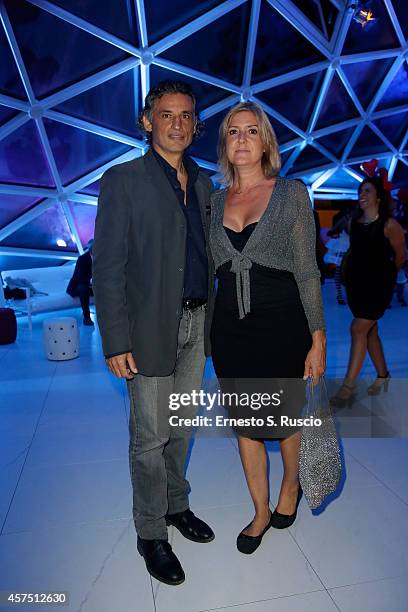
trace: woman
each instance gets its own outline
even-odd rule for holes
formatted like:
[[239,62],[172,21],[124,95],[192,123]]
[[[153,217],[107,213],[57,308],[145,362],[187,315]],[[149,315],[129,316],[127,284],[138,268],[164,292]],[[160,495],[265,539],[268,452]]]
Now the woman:
[[[210,242],[218,278],[217,296],[211,334],[213,363],[223,391],[228,389],[229,383],[243,379],[293,378],[301,381],[304,390],[304,380],[311,376],[317,380],[325,371],[325,336],[319,272],[316,264],[314,220],[306,188],[301,183],[279,177],[280,157],[275,134],[266,115],[260,107],[250,102],[244,102],[231,109],[220,126],[219,161],[228,187],[213,194]],[[269,509],[267,455],[263,439],[257,439],[238,430],[239,451],[255,511],[254,520],[238,535],[237,546],[242,553],[252,553],[259,545],[265,532],[271,527],[284,528],[293,523],[301,493],[298,478],[300,432],[279,440],[284,470],[278,503],[274,514]]]
[[333,405],[340,407],[351,405],[355,397],[356,380],[362,367],[367,350],[377,371],[377,379],[368,387],[368,394],[377,395],[382,389],[387,390],[390,376],[386,363],[380,338],[378,332],[378,321],[383,315],[391,300],[395,285],[398,271],[403,265],[405,260],[404,233],[398,222],[390,217],[389,194],[384,187],[382,178],[375,176],[365,178],[359,186],[359,201],[360,213],[351,221],[350,236],[350,249],[344,258],[343,273],[348,303],[354,317],[351,326],[351,347],[347,372],[343,383],[331,401]]

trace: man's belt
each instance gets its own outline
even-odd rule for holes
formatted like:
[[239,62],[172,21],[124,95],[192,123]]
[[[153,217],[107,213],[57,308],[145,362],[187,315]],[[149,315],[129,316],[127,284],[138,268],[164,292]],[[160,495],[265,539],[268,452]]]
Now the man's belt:
[[207,300],[200,298],[184,298],[183,301],[183,310],[190,310],[195,309],[204,305],[207,303]]

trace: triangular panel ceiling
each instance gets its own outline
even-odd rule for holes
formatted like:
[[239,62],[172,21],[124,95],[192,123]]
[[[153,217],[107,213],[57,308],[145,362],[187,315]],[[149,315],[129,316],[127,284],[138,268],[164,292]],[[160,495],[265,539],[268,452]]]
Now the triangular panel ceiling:
[[35,95],[41,98],[47,95],[118,61],[129,56],[125,52],[110,44],[22,0],[6,0],[5,4],[14,29],[15,36],[33,88]]
[[408,104],[408,68],[406,63],[404,62],[400,68],[386,91],[379,104],[376,110],[380,110]]
[[322,72],[318,72],[261,92],[257,96],[289,120],[298,127],[302,129],[306,129],[310,118],[311,113],[315,106],[316,100],[320,90],[323,78]]
[[34,121],[29,121],[0,141],[0,182],[13,183],[43,187],[54,187],[54,184]]
[[90,239],[94,237],[96,210],[96,206],[87,205],[75,202],[76,203],[70,202],[69,205],[77,227],[82,246],[85,247]]
[[67,246],[60,250],[72,251],[76,250],[76,246],[72,238],[68,223],[64,215],[61,210],[60,206],[54,205],[47,209],[40,215],[9,236],[1,243],[5,246],[10,246],[15,247],[20,246],[25,248],[40,249],[53,249],[57,248],[57,239],[64,240]]
[[399,41],[391,21],[387,10],[383,2],[375,2],[375,15],[377,22],[370,23],[362,30],[361,25],[352,19],[343,49],[343,54],[360,52],[375,51],[399,47]]
[[377,154],[383,152],[387,150],[387,145],[380,139],[378,135],[371,130],[367,125],[361,133],[354,146],[353,147],[349,157],[352,158],[368,155],[368,156]]
[[11,50],[4,31],[0,27],[0,55],[1,59],[0,82],[0,93],[14,96],[21,99],[25,98],[25,90],[17,69]]
[[253,82],[259,82],[314,63],[326,58],[307,40],[306,33],[304,37],[283,17],[264,0],[262,0],[253,70]]
[[38,198],[19,196],[7,194],[0,194],[0,229],[17,218],[17,217],[26,212],[38,202]]
[[172,0],[172,2],[159,2],[149,1],[145,2],[145,7],[147,31],[150,44],[153,44],[164,37],[194,20],[220,4],[218,0],[200,0],[200,2],[191,2],[191,0]]
[[[26,0],[5,0],[5,9],[30,81],[27,87],[41,103],[32,110],[3,26],[0,26],[0,180],[5,196],[0,195],[0,222],[6,225],[49,196],[54,203],[59,195],[53,177],[65,187],[76,231],[85,245],[92,230],[95,207],[69,199],[71,182],[83,176],[90,184],[77,183],[81,193],[98,196],[101,168],[141,154],[141,140],[126,146],[120,141],[139,136],[135,121],[143,105],[142,92],[164,79],[183,79],[192,85],[198,97],[198,109],[205,112],[205,132],[190,150],[205,165],[208,175],[215,175],[216,149],[219,124],[230,106],[241,99],[259,100],[270,115],[282,152],[284,173],[302,178],[309,186],[321,175],[320,168],[337,169],[336,158],[359,172],[359,161],[379,155],[383,166],[400,154],[406,161],[408,75],[403,43],[397,38],[400,31],[407,37],[408,3],[403,0],[375,0],[376,22],[364,29],[352,19],[345,34],[344,49],[334,52],[334,34],[341,31],[347,2],[296,0],[253,2],[249,0],[158,1],[139,3],[145,10],[145,22],[137,23],[137,1],[123,0],[107,3],[96,0],[53,0],[39,8]],[[76,249],[60,204],[8,237],[15,246],[56,249],[56,237],[68,237],[69,248]],[[326,190],[356,186],[356,181],[340,168],[323,184]],[[399,159],[392,179],[396,189],[407,185],[407,165]],[[121,75],[117,73],[116,63],[133,55],[134,60]],[[67,96],[44,101],[48,95],[73,85]],[[326,73],[331,64],[334,71],[328,90],[323,89]],[[367,123],[356,142],[351,140],[364,119]],[[308,143],[297,156],[292,155],[304,138]],[[97,135],[106,128],[114,131],[110,138]],[[65,19],[53,14],[62,8],[69,12]],[[382,96],[375,108],[371,107],[378,91]],[[70,116],[59,122],[56,110]],[[395,11],[397,22],[393,25],[388,13]],[[136,64],[143,46],[142,66]],[[77,17],[82,18],[81,28],[74,24]],[[360,117],[362,107],[369,114]],[[316,126],[309,121],[316,114]],[[94,26],[102,29],[95,36]],[[159,48],[164,36],[167,44]],[[394,73],[395,61],[400,68]],[[87,77],[85,89],[81,81]],[[389,83],[383,92],[382,83]]]
[[53,0],[53,3],[97,26],[110,33],[138,46],[140,45],[136,12],[135,13],[136,3],[125,0],[115,0],[115,2],[107,2],[101,3],[101,0],[70,0]]
[[71,182],[124,153],[130,150],[129,146],[104,137],[57,122],[45,119],[44,123],[55,160],[62,182],[65,185]]
[[363,107],[366,108],[371,101],[381,83],[384,79],[393,62],[393,58],[386,58],[343,65],[343,69],[350,84]]
[[[235,84],[241,84],[243,75],[249,16],[249,5],[246,3],[223,16],[164,52],[162,56],[177,63],[182,63],[207,74],[213,75]],[[230,41],[235,44],[226,45],[224,41]]]
[[137,109],[134,103],[133,96],[135,85],[135,74],[131,71],[120,75],[86,91],[58,105],[55,109],[81,119],[90,121],[114,130],[136,137],[141,137],[137,125]]
[[312,146],[306,146],[302,151],[296,160],[294,164],[290,170],[290,175],[296,175],[303,172],[308,169],[314,168],[326,165],[331,162],[319,151]]
[[330,85],[325,97],[318,119],[316,127],[319,129],[327,126],[333,123],[339,123],[359,116],[358,112],[354,104],[340,79],[337,74],[334,74]]

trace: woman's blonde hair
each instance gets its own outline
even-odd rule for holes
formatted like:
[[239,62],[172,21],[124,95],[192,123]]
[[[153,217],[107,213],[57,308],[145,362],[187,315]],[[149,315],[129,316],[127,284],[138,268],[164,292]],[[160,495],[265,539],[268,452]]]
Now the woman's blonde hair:
[[232,117],[237,113],[243,111],[248,111],[253,112],[256,117],[259,130],[260,137],[265,150],[261,161],[263,172],[266,177],[271,177],[275,176],[279,173],[281,166],[281,160],[276,135],[266,114],[260,106],[250,101],[246,101],[238,104],[230,109],[221,124],[219,130],[218,153],[218,161],[220,169],[223,175],[223,182],[228,186],[232,185],[234,178],[234,168],[232,163],[228,160],[227,153],[226,144],[228,132]]

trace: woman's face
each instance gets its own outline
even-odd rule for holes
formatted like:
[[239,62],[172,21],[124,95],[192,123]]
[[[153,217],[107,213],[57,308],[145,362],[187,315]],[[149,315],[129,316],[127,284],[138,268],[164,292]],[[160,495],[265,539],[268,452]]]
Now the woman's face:
[[227,133],[226,148],[227,156],[230,163],[235,167],[252,166],[260,164],[264,151],[264,146],[261,140],[259,126],[255,114],[251,111],[244,110],[234,114],[231,118]]
[[367,182],[362,185],[359,191],[359,204],[361,209],[364,210],[371,208],[372,209],[378,209],[379,207],[380,201],[377,195],[376,187],[371,183]]

